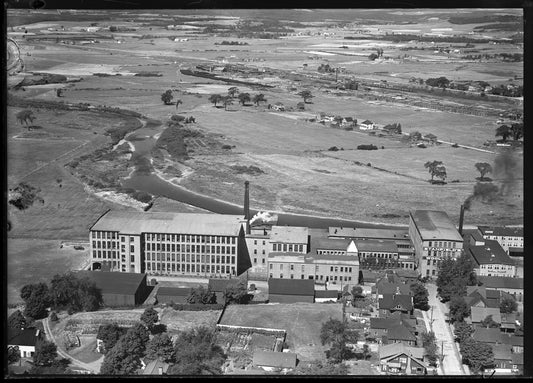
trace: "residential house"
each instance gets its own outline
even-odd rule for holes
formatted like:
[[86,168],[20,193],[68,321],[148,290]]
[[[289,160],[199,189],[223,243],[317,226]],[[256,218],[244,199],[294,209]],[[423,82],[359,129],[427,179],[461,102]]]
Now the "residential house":
[[364,120],[363,122],[359,123],[359,128],[362,130],[373,130],[375,127],[375,125],[372,121],[368,120]]
[[269,278],[268,282],[269,300],[270,303],[276,302],[281,303],[285,303],[304,302],[313,303],[315,294],[314,285],[314,281],[307,279],[285,279]]
[[499,306],[498,308],[493,308],[473,306],[471,309],[471,313],[470,317],[465,320],[473,325],[481,325],[481,322],[491,315],[493,321],[501,325],[502,320],[501,318]]
[[253,356],[253,367],[261,368],[267,371],[276,371],[287,372],[295,368],[297,364],[297,354],[289,352],[283,352],[261,351],[255,350]]
[[15,331],[9,327],[8,331],[7,348],[17,347],[19,351],[22,358],[29,358],[34,356],[35,351],[35,347],[38,341],[43,338],[42,334],[40,330],[32,327],[26,328],[19,331]]
[[401,374],[414,375],[426,375],[428,366],[424,361],[424,349],[417,347],[409,347],[402,343],[394,343],[381,346],[379,350],[380,366],[380,370],[385,373],[393,375]]
[[495,240],[499,243],[504,250],[509,254],[510,248],[523,249],[524,243],[523,227],[515,227],[493,226],[478,226],[478,230],[482,237],[486,239]]
[[433,134],[429,133],[429,134],[424,135],[424,139],[430,143],[434,144],[435,143],[437,142],[437,136]]
[[385,275],[385,271],[383,270],[372,271],[370,270],[360,270],[360,278],[359,282],[361,285],[373,287],[380,278]]
[[403,343],[409,346],[416,346],[417,339],[412,330],[411,330],[403,324],[399,324],[388,329],[387,333],[382,336],[382,344],[399,343]]
[[142,370],[142,375],[166,375],[167,371],[170,366],[170,364],[157,359],[152,361],[151,361],[146,364],[146,361],[143,361],[143,364],[145,364],[145,366]]
[[487,291],[492,290],[502,291],[507,293],[514,297],[517,302],[523,302],[523,278],[502,277],[490,276],[479,276],[478,279],[486,289]]
[[485,240],[485,244],[480,246],[468,246],[467,251],[474,263],[474,270],[477,276],[482,276],[514,277],[516,273],[515,263],[504,250],[498,242],[494,240]]
[[499,328],[493,328],[475,327],[472,336],[474,340],[482,342],[493,345],[494,344],[508,344],[505,342],[509,342],[509,337],[501,332]]
[[510,345],[499,345],[494,344],[492,347],[494,358],[494,371],[498,373],[513,374],[513,365],[512,361],[513,361],[511,349]]
[[524,341],[523,343],[524,337],[522,336],[518,336],[510,334],[504,334],[503,337],[504,341],[512,347],[512,352],[515,353],[519,354],[524,352]]
[[382,130],[386,131],[387,133],[391,135],[400,134],[402,133],[401,125],[397,123],[393,123],[395,124],[388,124],[383,127]]
[[415,249],[415,253],[418,263],[418,269],[423,277],[429,276],[436,277],[439,265],[442,260],[446,258],[456,259],[462,254],[463,248],[463,239],[456,227],[447,214],[443,211],[423,210],[410,211],[409,234]]
[[411,295],[406,295],[400,294],[394,293],[396,294],[383,294],[383,298],[378,299],[378,308],[381,315],[387,315],[395,311],[399,311],[405,313],[413,314],[413,299]]
[[517,375],[522,375],[523,373],[523,363],[524,365],[523,358],[523,353],[513,353],[511,359],[512,357],[512,372]]
[[410,285],[402,283],[390,283],[385,279],[380,279],[376,284],[372,290],[374,291],[376,299],[383,298],[384,294],[395,294],[408,295],[412,295],[411,288],[410,290]]
[[509,333],[515,333],[517,329],[520,325],[522,321],[520,317],[517,313],[502,313],[500,314],[501,318],[501,326],[500,328],[502,332]]

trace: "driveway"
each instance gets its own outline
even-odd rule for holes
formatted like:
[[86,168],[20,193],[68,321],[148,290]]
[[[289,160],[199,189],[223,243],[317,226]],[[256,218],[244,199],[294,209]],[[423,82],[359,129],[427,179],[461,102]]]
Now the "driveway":
[[436,297],[437,293],[437,288],[435,284],[426,283],[426,287],[429,293],[429,304],[433,308],[423,313],[424,319],[435,334],[437,342],[438,354],[442,353],[444,357],[440,367],[444,375],[467,375],[462,364],[462,359],[457,349],[450,326],[445,321],[445,315],[448,311],[447,307]]

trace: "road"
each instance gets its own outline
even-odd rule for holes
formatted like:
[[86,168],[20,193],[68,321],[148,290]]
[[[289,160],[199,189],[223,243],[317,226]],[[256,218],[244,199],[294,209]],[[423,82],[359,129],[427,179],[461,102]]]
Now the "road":
[[425,285],[429,293],[429,304],[433,308],[423,313],[424,319],[436,336],[439,355],[442,350],[443,358],[441,365],[441,370],[443,375],[467,375],[462,364],[462,359],[457,349],[450,327],[445,321],[445,314],[448,310],[446,306],[437,298],[437,288],[435,284],[429,283]]

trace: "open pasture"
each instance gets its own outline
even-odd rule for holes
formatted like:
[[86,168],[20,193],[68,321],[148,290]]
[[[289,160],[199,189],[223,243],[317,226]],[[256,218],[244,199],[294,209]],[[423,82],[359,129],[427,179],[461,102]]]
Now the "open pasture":
[[342,320],[342,310],[341,305],[333,304],[322,304],[295,303],[291,304],[276,304],[254,305],[231,305],[227,307],[220,324],[276,329],[283,329],[287,331],[286,344],[292,352],[298,353],[298,359],[305,360],[325,359],[324,351],[328,348],[320,344],[320,331],[322,324],[330,318]]

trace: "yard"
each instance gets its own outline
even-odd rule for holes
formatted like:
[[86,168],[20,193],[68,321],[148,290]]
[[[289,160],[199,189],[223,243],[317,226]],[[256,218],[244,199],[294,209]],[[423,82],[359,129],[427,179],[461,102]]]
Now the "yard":
[[323,360],[325,356],[324,351],[328,348],[320,344],[320,331],[322,324],[331,318],[342,320],[342,307],[338,304],[317,304],[295,303],[293,304],[264,304],[241,306],[243,305],[228,305],[220,324],[277,329],[283,329],[287,331],[286,344],[291,351],[297,353],[299,359],[308,361],[318,359]]

